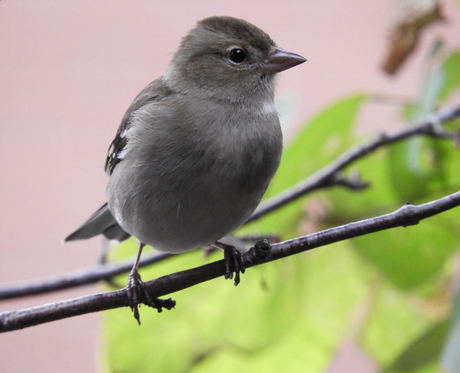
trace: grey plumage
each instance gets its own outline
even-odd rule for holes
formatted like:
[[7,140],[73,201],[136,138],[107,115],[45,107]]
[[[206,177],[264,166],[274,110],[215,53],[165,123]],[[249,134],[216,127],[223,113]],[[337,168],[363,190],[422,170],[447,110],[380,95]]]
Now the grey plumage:
[[[274,106],[275,74],[304,62],[304,57],[281,50],[266,33],[246,21],[230,17],[211,17],[201,21],[184,37],[165,74],[148,85],[136,98],[126,112],[108,152],[105,169],[109,177],[107,189],[107,203],[76,231],[67,237],[66,241],[88,238],[103,233],[107,238],[122,240],[132,235],[138,240],[139,248],[136,261],[130,274],[127,288],[129,303],[138,322],[139,293],[145,289],[138,273],[139,258],[145,243],[165,252],[177,253],[213,244],[225,249],[226,267],[225,278],[232,278],[235,271],[235,284],[239,283],[239,273],[245,271],[241,253],[230,246],[217,241],[241,226],[257,207],[279,165],[282,148],[282,136],[278,116]],[[146,292],[147,303],[161,310],[162,304],[150,299]]]
[[[110,177],[107,190],[108,202],[75,232],[67,237],[66,241],[89,238],[100,233],[111,239],[123,240],[133,234],[140,242],[149,244],[162,251],[179,252],[210,244],[236,229],[247,220],[257,206],[278,166],[282,147],[282,135],[273,102],[276,67],[283,70],[304,61],[303,57],[281,51],[267,34],[248,22],[230,17],[211,17],[199,22],[182,41],[165,75],[149,84],[136,98],[128,109],[109,149],[105,169]],[[243,63],[234,63],[228,58],[231,48],[241,48],[247,56]],[[282,56],[273,62],[269,56],[281,52]]]

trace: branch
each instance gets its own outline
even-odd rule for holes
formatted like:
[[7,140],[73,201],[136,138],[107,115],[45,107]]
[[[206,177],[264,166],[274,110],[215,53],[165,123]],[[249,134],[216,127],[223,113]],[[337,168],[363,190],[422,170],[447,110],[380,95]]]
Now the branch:
[[[259,255],[254,248],[244,254],[243,258],[246,268],[258,265],[343,240],[396,227],[405,227],[418,224],[420,220],[436,215],[460,205],[460,191],[437,200],[420,205],[406,204],[395,212],[329,229],[273,245],[268,257]],[[128,306],[128,300],[125,288],[115,291],[84,296],[74,299],[47,304],[32,308],[0,313],[0,333],[24,328],[61,319],[99,311]],[[206,265],[168,275],[145,283],[147,291],[152,298],[157,298],[198,284],[225,275],[225,262],[221,260]]]
[[[108,280],[117,275],[129,272],[134,264],[134,257],[120,261],[98,264],[61,275],[57,275],[38,280],[30,280],[20,281],[9,284],[8,283],[0,285],[0,300],[40,294],[79,286],[94,283],[103,280]],[[143,256],[140,262],[140,267],[162,261],[175,255],[171,254],[155,251]]]
[[432,115],[422,123],[410,125],[401,130],[388,134],[382,134],[376,138],[365,143],[354,146],[345,152],[332,162],[309,177],[283,192],[273,197],[262,202],[258,207],[247,223],[254,221],[274,210],[306,194],[318,189],[331,187],[337,185],[345,185],[337,182],[339,173],[342,170],[347,166],[381,147],[403,140],[413,136],[422,135],[435,138],[454,139],[458,139],[459,133],[451,133],[443,128],[442,123],[451,120],[460,115],[460,107],[453,109],[446,109]]
[[[246,223],[256,220],[272,211],[289,203],[314,190],[341,185],[351,189],[361,189],[368,186],[359,179],[359,175],[354,175],[350,178],[346,178],[339,172],[354,162],[383,146],[413,137],[422,135],[437,138],[459,139],[458,133],[451,133],[442,128],[442,123],[451,120],[460,115],[460,107],[453,109],[447,109],[440,111],[421,123],[412,125],[387,135],[383,134],[371,141],[353,147],[344,153],[331,163],[296,185],[277,195],[262,202],[251,217]],[[44,279],[24,281],[0,285],[0,300],[45,293],[97,282],[101,280],[110,280],[113,276],[130,271],[134,259],[128,259],[123,261],[102,264],[89,267],[62,275],[48,277]],[[171,254],[158,253],[142,256],[140,267],[169,258]]]

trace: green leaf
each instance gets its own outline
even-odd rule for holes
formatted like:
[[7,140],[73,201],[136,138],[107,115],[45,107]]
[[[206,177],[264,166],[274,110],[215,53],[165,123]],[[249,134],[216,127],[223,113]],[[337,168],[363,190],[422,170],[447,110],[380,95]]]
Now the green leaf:
[[433,43],[429,52],[426,56],[424,70],[422,74],[421,85],[420,87],[417,101],[414,106],[413,116],[409,119],[412,121],[416,121],[424,119],[428,115],[432,113],[436,108],[440,92],[444,83],[444,75],[439,67],[439,61],[444,46],[442,41],[438,40]]
[[405,228],[396,228],[353,239],[353,244],[360,255],[382,271],[386,278],[399,287],[406,289],[414,288],[433,278],[443,267],[445,260],[451,256],[457,249],[459,244],[459,239],[452,231],[441,224],[436,217],[429,220],[423,221],[418,225]]
[[395,144],[391,147],[388,160],[389,174],[394,193],[397,195],[400,202],[415,202],[421,197],[425,195],[433,183],[438,183],[443,177],[443,170],[440,166],[440,161],[442,154],[434,140],[425,138],[410,138],[406,141]]
[[443,321],[432,326],[423,334],[418,338],[391,364],[389,368],[385,369],[383,373],[403,373],[418,372],[425,367],[432,369],[433,363],[438,361],[449,328],[449,324],[447,321]]
[[[393,145],[390,150],[390,156],[388,159],[388,166],[391,183],[394,194],[398,197],[398,202],[403,203],[408,202],[415,203],[421,200],[433,199],[458,190],[460,186],[460,174],[458,170],[460,166],[460,152],[451,139],[412,138],[406,141]],[[446,125],[453,131],[458,130],[460,122],[454,121]]]
[[[399,197],[401,201],[413,201],[427,193],[428,189],[433,189],[433,185],[438,185],[444,176],[443,167],[441,162],[443,154],[441,150],[440,140],[417,137],[394,145],[391,149],[389,160],[389,168],[394,191]],[[441,55],[439,44],[435,43],[433,51],[428,57],[418,101],[407,108],[411,114],[410,121],[425,120],[437,108],[440,102],[446,100],[454,90],[459,88],[460,80],[460,52],[453,52],[440,63]]]
[[451,52],[447,57],[443,56],[443,43],[438,41],[433,44],[431,51],[427,57],[421,85],[417,101],[403,106],[402,116],[407,120],[414,122],[424,119],[433,112],[455,92],[460,86],[460,51]]
[[440,92],[438,101],[441,102],[447,100],[454,91],[459,89],[460,85],[460,51],[455,51],[450,54],[446,59],[443,64],[441,68],[443,74],[443,78],[444,84]]
[[353,191],[343,188],[334,188],[322,193],[324,193],[333,207],[331,212],[329,218],[334,224],[345,223],[385,213],[394,208],[397,202],[388,175],[388,171],[386,162],[388,155],[388,149],[382,149],[354,163],[350,172],[359,172],[361,178],[366,182],[370,183],[369,187],[363,190]]
[[417,310],[412,307],[408,301],[408,294],[397,289],[384,282],[380,284],[372,298],[372,308],[367,321],[366,326],[362,331],[361,336],[361,344],[368,353],[372,357],[383,366],[388,366],[394,362],[397,357],[404,353],[414,341],[426,332],[430,326],[430,321]]

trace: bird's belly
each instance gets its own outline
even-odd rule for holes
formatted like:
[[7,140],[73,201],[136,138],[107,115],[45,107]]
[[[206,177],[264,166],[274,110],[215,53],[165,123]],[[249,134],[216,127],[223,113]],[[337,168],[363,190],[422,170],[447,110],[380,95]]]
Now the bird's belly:
[[[123,188],[124,193],[115,195],[111,192],[109,182],[108,193],[109,208],[121,226],[140,241],[162,251],[176,253],[191,250],[201,246],[209,245],[235,230],[247,220],[259,203],[273,175],[274,167],[269,167],[269,173],[249,167],[249,173],[228,178],[229,171],[217,168],[188,175],[183,173],[155,177],[145,184],[143,193],[139,193],[139,188]],[[128,172],[122,172],[126,179],[122,181],[125,185],[136,185],[136,180],[129,177]],[[117,175],[111,175],[114,180]]]

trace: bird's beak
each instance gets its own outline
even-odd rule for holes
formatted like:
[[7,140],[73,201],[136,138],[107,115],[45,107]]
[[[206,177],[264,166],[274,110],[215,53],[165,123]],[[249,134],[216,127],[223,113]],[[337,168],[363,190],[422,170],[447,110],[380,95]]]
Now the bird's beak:
[[260,69],[262,74],[274,74],[283,71],[307,61],[304,57],[290,52],[288,52],[276,47],[275,46],[264,61]]

